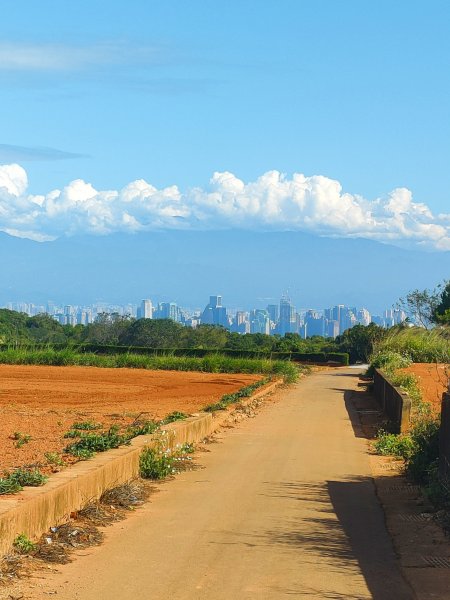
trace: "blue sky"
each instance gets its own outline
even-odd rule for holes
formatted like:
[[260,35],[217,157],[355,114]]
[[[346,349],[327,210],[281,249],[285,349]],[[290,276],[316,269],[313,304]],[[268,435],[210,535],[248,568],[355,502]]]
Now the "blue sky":
[[[38,239],[80,232],[97,233],[140,228],[188,227],[207,222],[209,227],[271,227],[275,211],[248,209],[254,195],[268,196],[268,190],[280,189],[283,178],[258,181],[266,172],[280,172],[292,183],[294,173],[305,174],[308,189],[302,214],[297,216],[288,200],[294,186],[280,192],[276,227],[295,226],[324,235],[360,235],[381,241],[441,250],[450,250],[449,189],[450,107],[450,5],[443,1],[376,2],[323,0],[158,1],[80,0],[76,2],[5,0],[0,47],[0,164],[18,163],[25,171],[5,171],[2,182],[9,195],[3,202],[21,204],[0,226],[5,231]],[[142,178],[158,191],[157,207],[149,218],[148,199],[154,192],[140,189],[139,194],[147,203],[145,208],[119,193],[120,204],[113,216],[104,216],[109,199],[92,191],[119,190]],[[225,199],[240,193],[239,213],[230,217],[231,207],[210,211],[212,192]],[[79,179],[94,187],[73,186],[59,197],[65,211],[47,207],[49,193]],[[329,192],[329,179],[339,181],[343,189],[332,193],[333,218],[326,220],[319,203]],[[358,217],[348,230],[340,222],[338,203],[345,192],[352,195],[350,204],[341,211],[347,223],[362,206],[366,217]],[[33,199],[36,219],[24,219],[25,194],[44,195],[46,200]],[[226,173],[231,185],[209,181],[215,172]],[[188,189],[201,188],[202,200]],[[162,198],[170,197],[170,206],[161,206]],[[66,223],[77,221],[79,227],[72,230]],[[126,213],[124,204],[135,206]]]

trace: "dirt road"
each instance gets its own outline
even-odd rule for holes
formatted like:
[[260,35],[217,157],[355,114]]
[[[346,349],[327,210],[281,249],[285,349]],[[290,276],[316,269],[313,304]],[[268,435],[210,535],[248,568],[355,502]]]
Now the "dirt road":
[[366,441],[355,434],[344,403],[345,390],[354,389],[357,383],[356,370],[317,373],[288,390],[280,401],[269,405],[254,420],[248,420],[224,435],[220,443],[209,446],[212,452],[199,455],[202,469],[182,474],[173,481],[162,484],[150,503],[131,518],[111,529],[103,546],[85,552],[72,563],[62,567],[59,574],[36,583],[35,598],[42,598],[53,592],[61,600],[229,600],[298,598],[339,599],[412,600],[414,595],[401,577],[371,480]]

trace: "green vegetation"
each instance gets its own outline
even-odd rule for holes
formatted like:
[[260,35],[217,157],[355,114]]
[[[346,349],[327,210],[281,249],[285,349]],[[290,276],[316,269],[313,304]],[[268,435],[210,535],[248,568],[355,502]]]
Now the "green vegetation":
[[37,469],[32,469],[18,468],[11,472],[4,474],[4,476],[0,478],[0,495],[11,494],[21,491],[26,486],[35,487],[44,485],[48,478],[48,477],[44,475]]
[[18,492],[23,489],[21,485],[13,478],[7,474],[0,478],[0,495],[13,494]]
[[174,472],[174,456],[168,451],[162,451],[157,448],[144,448],[140,456],[140,476],[147,479],[160,480],[166,478]]
[[65,464],[61,456],[56,452],[48,452],[44,454],[45,458],[49,464],[56,466],[64,466]]
[[218,354],[209,355],[202,358],[167,355],[114,354],[110,355],[102,355],[91,353],[80,353],[73,349],[67,348],[60,351],[52,348],[40,349],[23,347],[21,348],[10,348],[0,352],[0,363],[13,364],[68,365],[76,365],[120,368],[122,367],[161,370],[199,371],[215,373],[239,373],[276,375],[284,378],[286,382],[291,382],[296,380],[298,376],[298,369],[292,362],[283,360],[234,358]]
[[12,439],[16,440],[15,448],[20,448],[24,445],[30,442],[32,438],[30,434],[26,434],[19,432],[14,432],[12,436],[11,435]]
[[394,434],[381,430],[378,433],[377,438],[374,444],[374,448],[377,454],[397,457],[405,459],[405,460],[409,458],[413,452],[413,443],[410,435]]
[[20,486],[25,487],[27,486],[32,487],[37,487],[45,484],[48,479],[48,477],[40,472],[37,468],[30,469],[22,468],[17,468],[8,476],[17,482]]
[[24,533],[20,533],[15,539],[13,543],[15,550],[21,554],[30,554],[37,550],[37,545],[30,540]]
[[264,379],[242,388],[236,392],[229,394],[224,395],[219,402],[206,406],[203,410],[209,412],[213,412],[217,411],[224,410],[231,404],[239,402],[243,398],[251,396],[254,391],[260,387],[270,382],[270,378],[266,378]]
[[182,412],[178,411],[174,411],[168,415],[162,420],[160,422],[161,425],[165,425],[177,421],[187,419],[188,415]]
[[81,434],[79,440],[69,445],[65,448],[65,452],[81,458],[91,457],[96,452],[103,452],[110,449],[118,447],[125,444],[129,444],[131,437],[128,435],[120,434],[118,426],[112,426],[106,431],[95,433]]
[[91,421],[84,421],[82,422],[76,422],[72,424],[71,429],[75,430],[84,431],[94,430],[99,429],[103,426],[99,423]]
[[161,432],[161,436],[156,441],[154,446],[144,448],[141,453],[140,458],[140,476],[146,479],[161,480],[166,478],[184,467],[187,461],[192,459],[186,455],[193,453],[195,449],[194,444],[188,443],[172,448],[167,448],[164,438],[164,432]]
[[415,327],[408,328],[399,326],[391,329],[374,346],[372,361],[376,360],[377,355],[382,353],[391,352],[401,355],[412,362],[422,362],[431,363],[435,362],[446,363],[450,363],[450,329],[446,327],[438,327],[431,330],[427,330],[423,328]]
[[[440,418],[432,413],[429,405],[423,402],[416,377],[412,374],[400,371],[414,362],[437,363],[450,363],[450,329],[445,325],[450,297],[450,281],[433,292],[416,290],[407,295],[406,300],[401,301],[411,314],[415,314],[418,321],[423,323],[423,327],[411,327],[399,326],[391,329],[378,339],[374,344],[369,373],[375,368],[381,368],[393,385],[400,387],[407,392],[412,401],[411,427],[409,432],[397,435],[380,431],[373,447],[379,454],[395,456],[404,459],[406,472],[413,480],[424,486],[425,492],[438,507],[450,512],[450,493],[447,486],[440,480],[438,475]],[[433,322],[439,324],[434,329],[427,329]]]

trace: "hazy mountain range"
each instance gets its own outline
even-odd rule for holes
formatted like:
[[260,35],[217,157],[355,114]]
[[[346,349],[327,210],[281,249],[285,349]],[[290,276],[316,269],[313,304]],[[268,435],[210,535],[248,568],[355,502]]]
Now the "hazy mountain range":
[[172,300],[183,306],[200,307],[205,305],[210,294],[222,294],[226,306],[247,308],[264,305],[277,300],[286,290],[298,307],[324,307],[338,303],[367,307],[375,313],[389,306],[410,289],[432,287],[450,275],[450,252],[422,252],[403,249],[362,239],[344,239],[324,238],[296,232],[281,232],[260,233],[238,230],[194,232],[178,230],[152,233],[75,237],[41,243],[0,234],[0,305],[10,301],[27,301],[42,303],[51,300],[60,303],[85,304],[100,300],[115,303],[139,302],[143,298],[151,298],[154,302]]

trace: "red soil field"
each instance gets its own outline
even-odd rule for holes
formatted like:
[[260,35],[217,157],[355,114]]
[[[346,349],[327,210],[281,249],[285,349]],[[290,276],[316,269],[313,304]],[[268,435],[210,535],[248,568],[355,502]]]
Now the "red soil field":
[[447,364],[425,363],[415,363],[402,370],[407,373],[413,373],[417,377],[419,386],[422,392],[423,400],[431,404],[436,412],[440,412],[441,408],[441,402],[443,393],[447,390],[450,374],[450,366]]
[[[66,445],[72,441],[62,437],[75,421],[93,420],[107,428],[114,423],[124,428],[137,419],[160,419],[174,411],[181,411],[189,414],[197,412],[207,405],[219,400],[222,395],[231,393],[260,379],[259,375],[232,375],[191,372],[159,371],[86,367],[61,367],[0,365],[0,473],[21,466],[39,466],[45,473],[57,469],[48,464],[44,453],[55,452],[61,453]],[[13,438],[15,432],[32,436],[31,440],[18,449]],[[73,462],[71,458],[64,456],[66,461]]]

